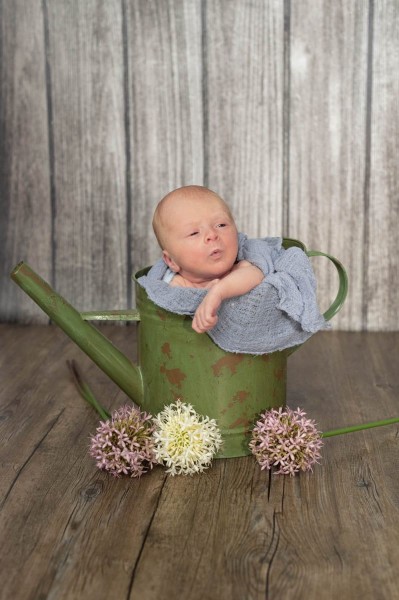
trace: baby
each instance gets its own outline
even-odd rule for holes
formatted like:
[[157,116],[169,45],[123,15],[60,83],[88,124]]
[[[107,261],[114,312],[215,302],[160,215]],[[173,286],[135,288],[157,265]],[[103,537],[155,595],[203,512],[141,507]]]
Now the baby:
[[238,234],[234,220],[226,203],[215,193],[205,187],[197,186],[187,186],[175,190],[164,197],[157,206],[153,219],[153,228],[162,252],[163,259],[171,271],[170,286],[205,288],[209,291],[195,312],[192,327],[196,332],[201,333],[213,328],[218,320],[217,311],[224,299],[244,294],[259,284],[264,278],[263,271],[245,260],[237,262],[238,246]]

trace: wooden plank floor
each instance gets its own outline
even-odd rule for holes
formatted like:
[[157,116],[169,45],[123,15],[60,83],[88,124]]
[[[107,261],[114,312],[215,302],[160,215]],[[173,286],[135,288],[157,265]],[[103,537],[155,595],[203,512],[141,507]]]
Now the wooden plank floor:
[[[203,600],[298,599],[399,599],[399,427],[395,425],[325,440],[322,464],[312,473],[289,478],[261,472],[252,457],[214,461],[214,466],[201,476],[169,478],[160,467],[138,480],[114,479],[96,469],[87,452],[89,436],[99,423],[96,414],[78,397],[65,364],[68,359],[77,358],[98,396],[111,409],[123,404],[126,397],[56,327],[0,325],[1,355],[0,425],[1,429],[1,598],[14,600],[73,599]],[[322,430],[399,415],[399,333],[325,333],[319,333],[289,359],[289,406],[304,408]],[[134,357],[135,327],[107,326],[104,331],[124,350]]]

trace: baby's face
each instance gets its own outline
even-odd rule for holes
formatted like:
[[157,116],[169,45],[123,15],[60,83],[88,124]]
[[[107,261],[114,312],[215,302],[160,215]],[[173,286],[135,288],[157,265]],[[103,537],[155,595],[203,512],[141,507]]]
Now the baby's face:
[[164,259],[170,268],[192,283],[202,283],[225,276],[231,269],[236,261],[238,250],[238,236],[236,226],[226,206],[218,197],[213,195],[205,198],[178,198],[171,201],[162,219],[166,235],[165,240]]

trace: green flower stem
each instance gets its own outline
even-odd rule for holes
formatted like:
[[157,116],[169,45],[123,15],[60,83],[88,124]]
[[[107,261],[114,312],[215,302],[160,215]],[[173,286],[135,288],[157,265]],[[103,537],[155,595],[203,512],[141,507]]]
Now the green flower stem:
[[76,386],[78,390],[81,395],[99,414],[101,418],[105,421],[110,418],[111,415],[106,410],[97,400],[87,383],[83,379],[78,369],[75,361],[68,361],[68,365],[70,369]]
[[342,428],[324,432],[321,435],[322,438],[325,438],[358,431],[372,428],[377,427],[388,425],[399,422],[399,418],[392,418],[390,419],[382,420],[359,425]]
[[80,392],[83,398],[98,412],[100,416],[104,421],[109,419],[110,415],[99,403],[93,394],[88,385],[83,381],[80,390]]

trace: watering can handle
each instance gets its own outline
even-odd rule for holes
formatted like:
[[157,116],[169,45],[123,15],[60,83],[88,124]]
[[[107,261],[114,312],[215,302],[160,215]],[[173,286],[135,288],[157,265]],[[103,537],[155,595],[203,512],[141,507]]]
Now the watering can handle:
[[[332,261],[337,270],[339,277],[339,287],[337,295],[330,307],[323,313],[324,318],[328,321],[340,310],[346,298],[348,291],[348,277],[345,269],[340,261],[331,255],[319,251],[311,250],[305,250],[308,257],[319,256],[323,256]],[[287,357],[294,353],[294,352],[302,346],[298,345],[285,350]]]
[[319,251],[311,250],[307,250],[306,253],[308,257],[319,256],[323,256],[328,258],[333,263],[337,270],[339,277],[339,287],[337,295],[335,299],[331,305],[323,315],[328,322],[341,308],[346,298],[348,291],[348,277],[345,269],[341,263],[336,258],[331,255]]

